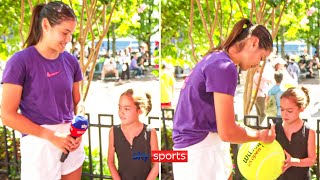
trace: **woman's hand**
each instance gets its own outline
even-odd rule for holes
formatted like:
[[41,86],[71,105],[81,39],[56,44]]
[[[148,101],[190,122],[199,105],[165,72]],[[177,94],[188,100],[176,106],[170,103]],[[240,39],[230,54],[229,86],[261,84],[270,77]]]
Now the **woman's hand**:
[[75,140],[75,143],[72,150],[71,151],[71,152],[77,149],[78,149],[78,148],[80,145],[82,140],[82,136],[79,136],[81,137],[77,137]]
[[69,152],[67,151],[71,152],[77,149],[79,146],[81,142],[81,137],[75,138],[73,138],[70,134],[57,132],[54,132],[53,137],[49,139],[53,144],[66,154]]
[[271,126],[271,129],[269,129],[259,130],[258,135],[258,139],[263,142],[266,143],[272,143],[275,139],[276,135],[275,130],[275,126]]

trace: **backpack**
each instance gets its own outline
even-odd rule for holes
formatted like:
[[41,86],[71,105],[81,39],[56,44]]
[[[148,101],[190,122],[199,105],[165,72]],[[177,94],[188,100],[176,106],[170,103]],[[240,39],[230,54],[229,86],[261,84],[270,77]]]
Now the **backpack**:
[[275,95],[269,96],[269,100],[268,98],[267,104],[265,108],[265,113],[266,113],[268,117],[276,117],[277,115],[277,108]]

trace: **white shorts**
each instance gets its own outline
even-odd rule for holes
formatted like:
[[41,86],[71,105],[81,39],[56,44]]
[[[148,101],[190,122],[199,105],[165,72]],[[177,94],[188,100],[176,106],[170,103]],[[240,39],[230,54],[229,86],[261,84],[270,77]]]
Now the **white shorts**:
[[173,171],[174,179],[177,180],[226,180],[230,177],[233,168],[230,153],[230,144],[221,140],[217,133],[209,133],[207,137],[202,141],[198,143],[185,148],[173,150],[188,150],[188,162],[179,162],[173,163]]
[[[81,167],[84,161],[85,157],[84,146],[82,141],[78,149],[70,153],[64,163],[60,162],[60,158],[62,154],[62,151],[50,142],[44,139],[29,135],[21,138],[21,180],[56,180],[61,179],[61,175],[66,175],[76,170]],[[70,123],[65,124],[51,125],[41,125],[44,127],[55,131],[62,132],[69,132],[70,127]]]

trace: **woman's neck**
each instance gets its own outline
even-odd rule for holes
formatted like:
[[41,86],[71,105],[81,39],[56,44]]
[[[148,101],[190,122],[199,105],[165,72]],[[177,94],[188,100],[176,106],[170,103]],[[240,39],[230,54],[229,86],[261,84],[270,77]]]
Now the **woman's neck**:
[[42,42],[38,42],[35,46],[35,47],[40,54],[47,59],[53,60],[57,58],[58,58],[59,54],[60,54],[59,52],[54,50],[50,48],[46,45],[45,46]]
[[228,50],[229,51],[225,51],[225,52],[233,62],[235,65],[239,65],[239,63],[240,63],[238,58],[239,54],[236,47],[235,46],[231,46]]

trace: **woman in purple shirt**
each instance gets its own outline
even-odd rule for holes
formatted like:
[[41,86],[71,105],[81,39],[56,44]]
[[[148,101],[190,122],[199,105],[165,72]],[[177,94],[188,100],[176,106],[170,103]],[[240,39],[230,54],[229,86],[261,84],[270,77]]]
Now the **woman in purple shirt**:
[[219,46],[210,50],[204,57],[195,67],[191,73],[185,80],[183,87],[181,91],[174,118],[173,131],[174,150],[188,150],[188,163],[173,163],[173,172],[175,180],[185,179],[185,178],[197,180],[224,180],[230,178],[232,171],[232,164],[230,154],[230,143],[243,143],[253,141],[261,141],[269,143],[275,139],[275,134],[274,129],[270,130],[262,130],[258,131],[246,129],[239,126],[235,123],[234,101],[234,97],[237,84],[237,65],[244,70],[258,66],[260,61],[267,57],[272,52],[272,37],[266,28],[261,25],[254,25],[247,19],[241,19],[234,27],[228,38]]
[[[40,4],[34,7],[32,15],[30,32],[25,44],[26,48],[23,50],[14,54],[7,63],[4,72],[2,82],[3,83],[2,106],[1,112],[3,124],[23,133],[23,138],[21,138],[21,180],[31,179],[35,180],[52,179],[72,179],[76,180],[81,178],[82,166],[85,156],[81,136],[75,139],[69,135],[70,124],[74,116],[80,109],[80,94],[79,83],[82,79],[81,70],[76,58],[70,54],[64,51],[66,44],[70,42],[77,23],[75,14],[69,6],[61,2],[51,2],[47,4]],[[60,162],[60,157],[63,152],[71,152],[64,163]]]

